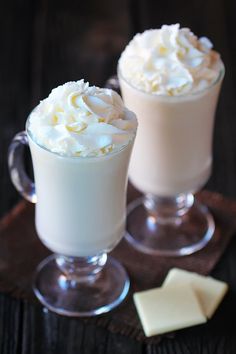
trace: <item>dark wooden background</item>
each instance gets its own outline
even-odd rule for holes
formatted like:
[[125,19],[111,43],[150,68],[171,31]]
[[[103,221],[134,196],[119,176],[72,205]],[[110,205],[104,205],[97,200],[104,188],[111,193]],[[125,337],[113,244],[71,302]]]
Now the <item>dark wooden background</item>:
[[[10,182],[6,161],[8,146],[13,135],[24,128],[25,121],[32,108],[56,86],[70,80],[84,78],[92,84],[103,85],[107,78],[116,71],[117,59],[126,44],[136,32],[149,28],[159,27],[164,23],[170,24],[180,22],[181,26],[189,26],[196,34],[209,36],[221,54],[226,67],[226,75],[217,112],[214,142],[214,164],[213,173],[207,187],[236,199],[236,40],[235,36],[236,4],[235,0],[191,0],[187,1],[127,0],[72,0],[68,1],[58,0],[17,0],[5,1],[1,0],[0,5],[0,185],[0,216],[4,214],[20,199]],[[40,307],[12,299],[0,293],[0,353],[105,353],[110,354],[135,353],[236,353],[236,321],[216,325],[215,321],[207,330],[188,330],[174,340],[165,340],[158,346],[141,344],[126,337],[112,334],[103,329],[84,324],[80,321],[61,318],[53,314],[43,312]],[[236,267],[236,245],[234,241],[213,274],[227,280],[231,285],[232,292],[236,291],[236,276],[234,275]],[[236,301],[231,299],[228,306],[236,307]]]

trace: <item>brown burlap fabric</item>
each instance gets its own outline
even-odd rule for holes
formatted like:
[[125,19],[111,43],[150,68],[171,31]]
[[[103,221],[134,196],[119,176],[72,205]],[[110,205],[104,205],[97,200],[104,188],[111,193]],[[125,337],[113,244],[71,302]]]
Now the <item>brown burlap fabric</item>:
[[[204,250],[198,252],[193,255],[180,258],[169,258],[150,256],[145,255],[133,249],[123,240],[112,253],[126,268],[129,274],[131,281],[131,290],[127,299],[122,305],[108,314],[98,317],[90,319],[78,319],[78,321],[85,321],[108,328],[110,331],[123,334],[141,340],[158,343],[160,337],[145,338],[132,300],[132,292],[147,289],[161,285],[164,278],[169,269],[173,267],[178,267],[198,272],[202,274],[209,274],[217,262],[227,246],[232,236],[236,231],[236,202],[229,200],[218,194],[204,191],[198,194],[197,198],[209,206],[214,216],[216,224],[216,231],[213,239]],[[34,206],[22,201],[7,215],[3,218],[0,224],[0,291],[9,294],[14,297],[24,299],[38,303],[33,294],[31,287],[34,271],[38,263],[50,253],[41,243],[37,237],[34,225]],[[137,196],[137,194],[132,187],[129,187],[129,201]]]

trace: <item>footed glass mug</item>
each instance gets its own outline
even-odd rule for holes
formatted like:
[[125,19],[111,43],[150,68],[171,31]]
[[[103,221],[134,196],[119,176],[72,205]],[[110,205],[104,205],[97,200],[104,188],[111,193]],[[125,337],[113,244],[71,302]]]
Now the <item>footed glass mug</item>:
[[221,85],[224,75],[224,68],[223,63],[218,77],[210,86],[196,92],[178,96],[155,95],[141,90],[131,85],[122,75],[118,66],[118,80],[115,76],[109,80],[107,86],[116,90],[120,88],[125,106],[136,114],[139,126],[130,163],[129,176],[132,184],[145,195],[128,205],[127,220],[127,229],[126,238],[135,248],[147,254],[169,256],[182,256],[191,254],[205,247],[213,236],[215,228],[214,219],[206,206],[195,200],[194,193],[204,186],[211,174],[212,162],[212,142],[215,112]]
[[[102,156],[94,157],[72,157],[62,156],[38,145],[31,136],[26,123],[26,131],[20,133],[15,136],[9,148],[9,168],[12,181],[16,188],[25,199],[36,204],[36,215],[35,220],[37,233],[42,243],[54,253],[43,261],[37,269],[34,285],[34,291],[41,303],[54,312],[69,316],[92,316],[107,312],[122,302],[129,290],[129,279],[125,270],[120,263],[111,257],[107,257],[107,253],[113,249],[122,237],[125,230],[127,173],[130,156],[133,144],[133,140],[119,150]],[[35,180],[35,184],[30,180],[25,171],[23,163],[23,146],[29,144],[31,153]]]

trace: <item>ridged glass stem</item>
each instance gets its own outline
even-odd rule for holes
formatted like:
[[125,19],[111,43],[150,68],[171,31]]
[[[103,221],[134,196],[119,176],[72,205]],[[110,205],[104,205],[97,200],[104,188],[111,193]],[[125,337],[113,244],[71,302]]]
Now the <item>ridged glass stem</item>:
[[72,287],[76,287],[80,285],[78,284],[85,283],[93,283],[99,276],[100,272],[106,263],[107,259],[107,253],[102,253],[102,254],[86,257],[70,257],[61,255],[57,255],[56,260],[57,266],[59,267],[63,274],[60,278],[60,285],[65,288]]
[[194,198],[193,194],[189,193],[183,193],[177,195],[174,197],[159,197],[152,194],[146,194],[144,198],[144,205],[147,212],[149,216],[149,222],[155,223],[156,222],[164,224],[173,223],[180,221],[182,216],[190,209],[194,202]]

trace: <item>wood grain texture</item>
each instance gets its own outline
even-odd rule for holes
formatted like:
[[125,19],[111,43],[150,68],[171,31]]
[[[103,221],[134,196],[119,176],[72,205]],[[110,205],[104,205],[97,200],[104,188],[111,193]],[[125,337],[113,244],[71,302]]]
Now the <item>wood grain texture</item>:
[[[45,97],[53,87],[66,81],[83,77],[95,84],[102,85],[108,76],[115,72],[117,60],[122,49],[134,33],[150,27],[159,27],[163,22],[170,23],[178,22],[191,27],[198,35],[208,35],[213,41],[217,50],[221,52],[227,69],[217,113],[214,140],[214,164],[213,173],[208,185],[209,189],[223,193],[228,196],[236,197],[236,101],[236,56],[235,23],[236,6],[233,0],[202,1],[198,0],[172,2],[168,0],[161,2],[153,0],[99,0],[78,1],[46,0],[14,0],[0,3],[0,123],[0,215],[6,213],[20,199],[10,182],[6,162],[6,156],[9,143],[14,134],[23,129],[26,117],[39,100]],[[25,301],[15,300],[5,295],[0,295],[0,354],[11,354],[83,353],[132,354],[183,354],[236,353],[236,271],[236,241],[234,240],[215,270],[214,275],[229,282],[231,291],[224,304],[207,326],[180,331],[176,339],[165,339],[158,345],[143,345],[124,336],[112,334],[104,329],[89,325],[85,325],[74,319],[69,320],[44,311],[40,306],[31,305]]]
[[[142,343],[151,344],[158,344],[164,336],[145,337],[132,299],[132,293],[160,286],[169,270],[174,267],[182,268],[205,275],[209,274],[218,262],[236,232],[236,202],[227,199],[218,194],[204,191],[197,194],[197,199],[210,208],[215,218],[216,226],[214,237],[202,251],[187,257],[178,258],[152,257],[136,251],[124,240],[111,252],[112,256],[124,265],[129,275],[132,284],[129,295],[122,305],[108,314],[94,318],[77,320],[77,325],[92,325],[105,328],[113,333],[125,335],[131,339],[135,339]],[[24,201],[19,204],[0,221],[0,291],[19,299],[26,299],[31,302],[39,304],[32,291],[32,283],[37,265],[50,254],[40,241],[35,230],[34,219],[34,206]],[[129,185],[128,192],[128,200],[136,199],[138,193]],[[166,336],[174,338],[175,334],[171,333]],[[206,324],[203,329],[208,330]]]

